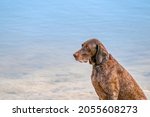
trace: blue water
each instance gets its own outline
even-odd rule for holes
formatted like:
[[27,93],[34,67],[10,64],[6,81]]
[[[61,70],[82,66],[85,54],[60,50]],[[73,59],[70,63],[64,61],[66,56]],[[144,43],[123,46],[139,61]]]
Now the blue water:
[[[149,84],[150,82],[150,45],[150,0],[78,0],[0,0],[0,78],[4,80],[25,78],[29,75],[36,71],[46,69],[54,68],[67,67],[67,70],[72,69],[73,65],[79,64],[74,59],[72,55],[74,52],[80,48],[81,43],[90,38],[97,38],[101,40],[112,55],[127,69],[133,74],[141,85],[143,89],[150,90]],[[54,70],[55,73],[59,72]],[[82,72],[77,74],[83,74]]]

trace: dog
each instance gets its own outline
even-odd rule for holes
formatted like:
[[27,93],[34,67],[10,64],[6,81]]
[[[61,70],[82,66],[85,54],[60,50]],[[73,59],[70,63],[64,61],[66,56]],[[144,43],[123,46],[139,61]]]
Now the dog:
[[82,48],[78,51],[73,54],[73,55],[77,61],[87,63],[85,62],[89,62],[93,67],[91,78],[92,83],[98,96],[100,100],[145,100],[147,99],[139,85],[136,82],[133,78],[128,72],[125,68],[124,68],[116,61],[112,55],[108,53],[108,52],[104,46],[99,40],[95,39],[91,39],[89,40],[88,40],[82,44]]

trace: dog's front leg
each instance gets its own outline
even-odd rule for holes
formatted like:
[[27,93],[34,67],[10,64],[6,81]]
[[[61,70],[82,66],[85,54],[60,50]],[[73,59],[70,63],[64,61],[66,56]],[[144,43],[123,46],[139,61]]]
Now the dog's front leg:
[[106,82],[104,89],[106,93],[107,97],[107,100],[117,100],[118,99],[119,91],[120,87],[119,89],[119,81],[117,79],[113,79],[110,81]]
[[107,100],[117,100],[118,98],[118,93],[117,92],[113,92],[113,94],[108,94],[108,96]]

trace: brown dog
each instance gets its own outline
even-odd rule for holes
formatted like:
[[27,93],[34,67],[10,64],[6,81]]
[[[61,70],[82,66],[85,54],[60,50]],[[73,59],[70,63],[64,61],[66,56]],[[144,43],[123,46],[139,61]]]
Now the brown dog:
[[131,75],[127,72],[127,70],[122,67],[112,56],[113,55],[109,54],[101,42],[96,39],[92,39],[87,41],[82,44],[82,48],[74,54],[74,56],[77,61],[84,62],[88,62],[93,65],[93,69],[91,78],[92,82],[93,85],[97,94],[101,100],[145,100],[146,98],[142,90],[138,85]]

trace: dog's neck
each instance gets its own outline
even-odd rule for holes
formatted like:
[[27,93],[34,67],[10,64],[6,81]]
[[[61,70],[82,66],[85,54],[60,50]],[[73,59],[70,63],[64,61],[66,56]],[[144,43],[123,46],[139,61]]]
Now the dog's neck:
[[103,66],[106,62],[107,64],[107,62],[111,57],[111,55],[109,54],[104,58],[106,59],[103,59],[101,63],[98,64],[95,62],[92,63],[93,67],[95,68]]

